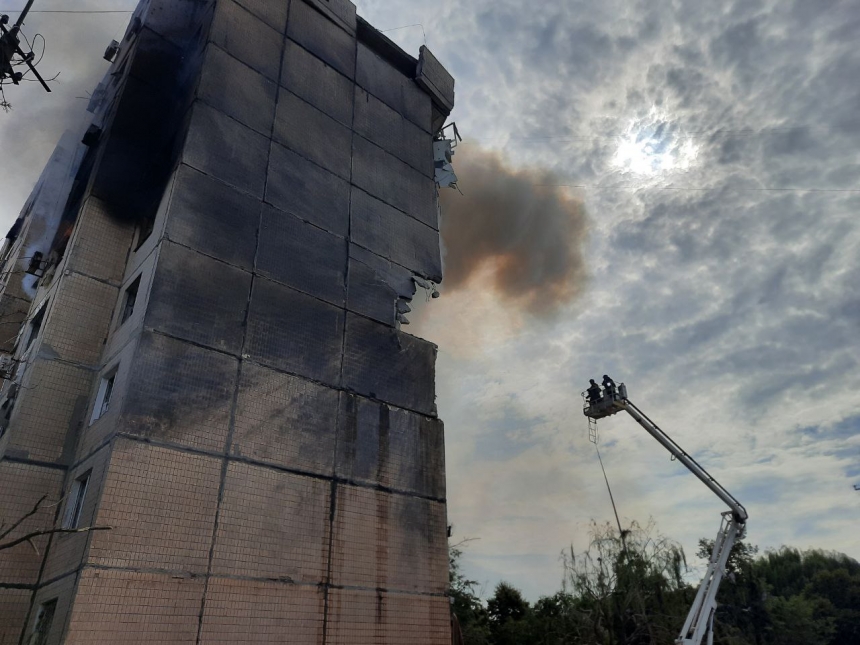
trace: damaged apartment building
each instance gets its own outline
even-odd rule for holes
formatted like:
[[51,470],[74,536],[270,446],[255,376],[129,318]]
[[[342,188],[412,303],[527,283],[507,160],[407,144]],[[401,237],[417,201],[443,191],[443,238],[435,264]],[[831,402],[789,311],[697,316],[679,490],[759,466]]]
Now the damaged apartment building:
[[0,517],[4,543],[38,532],[33,539],[0,551],[0,644],[245,643],[440,645],[450,643],[443,427],[435,410],[435,346],[400,330],[414,294],[431,295],[441,278],[438,190],[451,181],[450,145],[440,133],[453,107],[454,80],[424,46],[414,59],[362,19],[348,0],[143,0],[134,13],[124,37],[105,52],[111,68],[89,102],[89,122],[63,138],[3,245],[0,290],[2,390],[0,394]]

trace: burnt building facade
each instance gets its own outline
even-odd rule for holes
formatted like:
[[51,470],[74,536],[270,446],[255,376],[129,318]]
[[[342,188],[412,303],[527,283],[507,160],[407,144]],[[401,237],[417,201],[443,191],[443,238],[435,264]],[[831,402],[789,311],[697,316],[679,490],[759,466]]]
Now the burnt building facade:
[[39,532],[33,539],[0,551],[0,644],[196,643],[428,644],[450,643],[443,429],[435,410],[434,345],[400,330],[415,291],[441,281],[438,198],[434,172],[434,142],[453,106],[453,80],[426,47],[413,59],[358,16],[349,0],[146,0],[141,2],[90,104],[91,120],[60,145],[3,246],[0,426],[0,544]]

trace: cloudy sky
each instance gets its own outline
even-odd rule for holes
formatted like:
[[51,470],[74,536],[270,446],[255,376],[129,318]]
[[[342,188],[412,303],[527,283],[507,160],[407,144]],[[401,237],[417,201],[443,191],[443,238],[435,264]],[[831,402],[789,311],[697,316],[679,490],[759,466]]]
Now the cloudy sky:
[[[412,54],[425,42],[457,78],[456,122],[467,141],[457,150],[463,201],[446,209],[449,250],[454,285],[419,312],[410,329],[440,344],[437,385],[440,415],[446,422],[450,518],[458,538],[477,538],[466,548],[466,571],[489,591],[504,578],[534,598],[558,590],[561,574],[558,553],[568,545],[587,546],[589,521],[612,519],[611,506],[581,408],[580,390],[606,372],[627,383],[631,398],[734,493],[750,510],[749,541],[765,548],[789,545],[835,549],[860,558],[857,532],[860,492],[860,382],[860,84],[860,6],[850,0],[691,1],[679,0],[549,0],[525,5],[517,0],[357,0],[359,12],[380,30],[418,24],[387,33]],[[84,108],[84,97],[104,71],[103,46],[122,32],[128,14],[34,14],[25,33],[43,32],[49,41],[42,72],[62,72],[51,96],[34,85],[6,92],[14,111],[0,115],[0,148],[5,153],[0,183],[0,225],[10,226],[62,131]],[[601,450],[623,521],[654,519],[661,532],[680,541],[691,555],[699,538],[715,536],[723,506],[628,417],[614,417],[600,422]],[[488,183],[490,170],[499,174],[498,191],[512,184],[527,206],[517,213],[472,208]],[[39,0],[39,8],[132,9],[135,0]],[[474,257],[463,275],[463,254],[482,247],[484,229],[492,250]],[[0,0],[0,8],[18,8],[24,0]]]

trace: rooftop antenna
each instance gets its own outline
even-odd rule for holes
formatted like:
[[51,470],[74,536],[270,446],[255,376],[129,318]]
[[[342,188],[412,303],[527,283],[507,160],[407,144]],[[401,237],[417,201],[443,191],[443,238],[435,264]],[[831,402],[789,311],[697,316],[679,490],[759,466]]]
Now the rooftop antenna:
[[25,7],[11,28],[6,28],[10,20],[8,15],[0,15],[0,86],[7,77],[17,86],[24,77],[24,72],[16,71],[15,67],[25,64],[48,93],[52,90],[38,72],[33,62],[35,55],[33,51],[25,52],[21,49],[19,36],[23,23],[35,0],[28,0]]

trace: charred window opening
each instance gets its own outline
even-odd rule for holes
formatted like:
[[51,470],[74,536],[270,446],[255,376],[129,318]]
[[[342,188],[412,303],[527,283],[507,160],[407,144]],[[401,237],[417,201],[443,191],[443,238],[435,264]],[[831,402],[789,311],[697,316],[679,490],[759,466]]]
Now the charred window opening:
[[92,470],[90,470],[77,478],[72,484],[63,519],[62,529],[77,529],[80,525],[80,521],[84,502]]
[[138,276],[124,292],[122,304],[122,311],[119,324],[120,326],[126,322],[133,314],[137,299],[142,276]]
[[36,615],[33,632],[33,637],[31,641],[34,645],[47,645],[48,639],[55,613],[57,604],[56,598],[40,605]]
[[38,277],[42,277],[45,268],[43,260],[43,252],[36,251],[30,259],[28,267],[24,273]]
[[152,215],[147,215],[140,220],[138,222],[136,226],[136,241],[134,250],[138,251],[149,238],[154,230],[155,218],[154,214]]
[[91,420],[91,424],[99,419],[107,413],[110,408],[117,372],[117,366],[112,371],[107,374],[101,379]]
[[38,313],[33,317],[29,325],[28,336],[25,347],[25,351],[29,350],[33,343],[39,335],[42,327],[47,306],[47,304],[42,306]]

